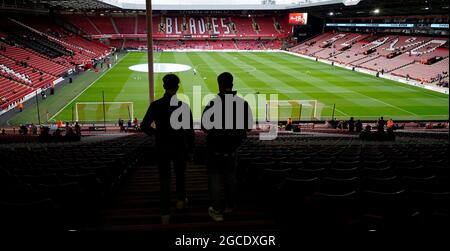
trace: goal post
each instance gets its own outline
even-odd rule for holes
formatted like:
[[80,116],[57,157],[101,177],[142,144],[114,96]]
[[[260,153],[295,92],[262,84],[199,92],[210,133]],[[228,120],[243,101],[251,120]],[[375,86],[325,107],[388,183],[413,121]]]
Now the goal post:
[[324,106],[316,100],[271,100],[267,102],[266,109],[266,121],[286,121],[290,118],[294,121],[315,121],[321,119],[321,111]]
[[88,123],[89,122],[93,123],[106,121],[107,122],[115,122],[120,119],[127,120],[133,120],[134,116],[134,102],[76,102],[75,105],[75,121]]

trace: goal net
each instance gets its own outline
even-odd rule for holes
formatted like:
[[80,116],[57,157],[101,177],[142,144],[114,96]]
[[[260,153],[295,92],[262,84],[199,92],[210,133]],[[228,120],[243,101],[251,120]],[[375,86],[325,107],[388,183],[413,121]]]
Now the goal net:
[[102,121],[111,122],[115,122],[120,119],[127,120],[133,120],[134,116],[134,109],[133,102],[80,102],[75,104],[75,117],[76,121],[81,122],[104,122]]
[[290,118],[294,121],[313,121],[321,119],[321,111],[324,106],[316,100],[273,100],[267,102],[266,109],[266,114],[267,120],[274,121],[286,121]]

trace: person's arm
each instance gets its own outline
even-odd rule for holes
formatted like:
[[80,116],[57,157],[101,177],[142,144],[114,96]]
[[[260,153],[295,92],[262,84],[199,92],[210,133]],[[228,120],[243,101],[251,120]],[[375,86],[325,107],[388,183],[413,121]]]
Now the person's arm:
[[141,126],[141,130],[149,136],[154,134],[154,129],[152,126],[152,125],[154,121],[154,104],[152,103],[149,108],[147,112],[142,121]]

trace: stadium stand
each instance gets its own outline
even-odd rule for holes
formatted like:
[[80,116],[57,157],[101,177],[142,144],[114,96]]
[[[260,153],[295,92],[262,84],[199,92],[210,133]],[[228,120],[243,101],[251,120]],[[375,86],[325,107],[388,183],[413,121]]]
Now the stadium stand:
[[[13,110],[0,120],[0,231],[13,233],[26,242],[25,233],[44,234],[54,243],[57,236],[46,232],[120,233],[117,239],[107,238],[114,245],[125,238],[121,231],[145,233],[145,240],[152,248],[166,240],[158,234],[202,233],[234,235],[242,233],[280,235],[283,251],[290,241],[295,249],[306,247],[303,240],[308,233],[328,243],[327,233],[332,236],[345,235],[344,241],[356,242],[357,236],[349,233],[388,233],[395,238],[406,233],[448,232],[450,209],[448,107],[446,94],[421,93],[421,88],[389,85],[391,81],[353,73],[350,68],[380,73],[448,88],[449,78],[448,27],[433,31],[431,24],[446,25],[449,18],[392,16],[383,18],[371,12],[370,17],[338,18],[347,15],[360,16],[372,7],[374,1],[365,1],[350,7],[334,4],[305,7],[310,13],[310,24],[295,26],[288,24],[289,10],[271,10],[271,1],[262,1],[269,10],[156,11],[153,20],[154,51],[181,50],[232,50],[231,57],[220,51],[221,60],[207,61],[198,55],[215,53],[196,53],[195,58],[168,53],[154,62],[172,63],[170,58],[184,58],[194,69],[180,74],[188,84],[204,83],[204,91],[213,92],[216,71],[232,68],[238,93],[266,95],[270,90],[288,98],[319,99],[295,103],[299,118],[313,110],[311,119],[290,132],[280,121],[278,138],[270,141],[259,139],[260,128],[250,131],[235,155],[237,164],[238,206],[234,212],[225,214],[225,222],[213,222],[208,212],[211,203],[208,182],[207,156],[211,154],[205,133],[200,130],[195,132],[195,149],[187,164],[186,176],[188,209],[171,214],[170,225],[161,225],[160,184],[157,161],[160,153],[155,145],[155,137],[141,134],[138,121],[133,125],[131,112],[138,114],[147,106],[147,92],[134,87],[147,87],[146,74],[129,71],[129,66],[145,63],[145,54],[132,50],[147,50],[147,29],[145,11],[123,9],[98,1],[32,1],[24,0],[10,13],[0,15],[0,112]],[[434,122],[425,121],[413,122],[395,121],[387,133],[375,131],[381,128],[372,121],[363,121],[372,138],[348,131],[348,122],[334,120],[348,115],[338,102],[344,95],[349,106],[357,111],[354,119],[371,118],[393,110],[409,113],[398,118],[441,118]],[[371,29],[327,27],[328,21],[356,24],[360,22],[405,24],[413,22],[417,29]],[[330,66],[280,53],[248,53],[241,59],[235,51],[287,49],[291,52],[346,66],[351,78]],[[63,133],[64,123],[68,122],[67,133],[79,113],[103,114],[103,121],[80,125],[83,135],[73,140]],[[119,103],[120,116],[127,113],[130,124],[125,129],[106,119],[105,91],[108,87],[107,97],[119,96],[107,103]],[[42,90],[52,87],[64,78],[60,95],[41,101],[39,96],[27,103],[26,112],[14,108]],[[47,139],[39,132],[22,133],[23,128],[39,128],[29,122],[36,117],[55,133]],[[386,12],[408,14],[391,7],[395,1],[376,1]],[[122,72],[108,73],[112,63],[124,62]],[[316,115],[318,108],[332,112],[331,121],[317,121],[329,115]],[[22,13],[23,3],[47,9]],[[119,92],[129,92],[140,101],[121,99]],[[420,112],[434,106],[437,111],[428,115]],[[109,83],[128,81],[119,89]],[[343,78],[339,84],[328,83],[331,78]],[[420,105],[401,103],[403,97]],[[362,90],[374,86],[374,94]],[[10,125],[12,117],[22,125]],[[211,71],[204,75],[201,65]],[[298,4],[317,4],[314,0]],[[99,100],[103,93],[103,111]],[[266,102],[266,120],[270,113]],[[439,9],[428,1],[433,11]],[[176,190],[176,182],[172,182],[171,189]]]
[[413,36],[381,35],[374,35],[353,33],[327,32],[291,48],[290,51],[322,59],[326,59],[337,63],[359,67],[378,72],[392,73],[394,75],[423,82],[430,83],[441,80],[447,76],[448,60],[445,60],[449,57],[448,42],[448,38],[440,38]]
[[[449,177],[448,158],[448,145],[442,136],[435,139],[426,133],[419,139],[408,135],[393,143],[378,143],[366,144],[352,137],[341,135],[319,136],[321,135],[282,135],[275,141],[261,141],[252,136],[240,149],[239,173],[241,210],[229,218],[228,226],[240,227],[254,231],[262,226],[271,230],[294,229],[298,232],[326,233],[339,229],[343,231],[365,231],[373,229],[380,231],[419,231],[429,227],[443,227],[448,219],[447,205],[450,192],[446,186]],[[15,229],[26,226],[33,230],[45,221],[48,229],[77,229],[87,231],[112,230],[132,230],[138,228],[147,231],[158,231],[159,225],[157,181],[153,178],[157,175],[152,156],[154,152],[152,140],[141,135],[132,135],[115,140],[74,143],[60,145],[41,145],[30,142],[27,148],[20,144],[2,146],[0,157],[4,161],[0,173],[2,189],[1,206],[4,227]],[[209,220],[207,216],[198,216],[208,206],[205,163],[205,136],[198,132],[195,161],[188,166],[188,184],[192,207],[186,215],[177,215],[174,224],[178,230],[203,229]],[[10,153],[20,151],[30,157],[25,159]],[[99,211],[103,212],[100,221],[93,218]],[[121,190],[119,197],[112,196],[115,189]],[[148,213],[144,214],[135,213],[136,207]],[[122,182],[127,176],[131,176],[126,185]],[[287,209],[297,213],[282,214]],[[207,228],[214,229],[219,226],[211,225]],[[34,213],[27,214],[32,208]]]
[[80,65],[92,65],[93,60],[106,57],[111,51],[110,47],[95,41],[89,41],[56,24],[47,17],[25,16],[19,16],[15,17],[2,17],[0,26],[1,34],[0,46],[3,48],[0,51],[0,64],[3,65],[2,77],[32,88],[17,88],[17,86],[10,83],[2,87],[3,98],[8,101],[1,105],[0,110],[10,109],[27,95],[39,89],[45,89],[51,87],[58,78],[65,75]]
[[[130,136],[124,138],[91,143],[86,143],[51,145],[47,146],[33,143],[29,151],[19,145],[2,147],[1,153],[2,164],[0,171],[1,186],[0,191],[0,205],[2,225],[2,230],[9,229],[13,230],[45,228],[48,230],[60,228],[75,227],[77,223],[81,221],[86,214],[95,212],[101,204],[112,192],[119,183],[125,173],[136,166],[138,158],[142,152],[135,150],[148,139],[142,137]],[[21,158],[20,155],[10,153],[19,150],[28,158]],[[135,147],[128,146],[132,142]]]
[[[276,17],[268,16],[254,18],[242,17],[196,16],[154,16],[153,21],[154,39],[159,45],[156,49],[175,49],[175,45],[180,49],[206,49],[211,50],[234,49],[264,49],[267,45],[268,49],[280,49],[282,44],[278,39],[282,39],[287,37],[290,31],[285,32],[283,28],[288,26],[285,22],[277,21]],[[141,15],[114,17],[110,18],[97,16],[81,17],[81,19],[89,20],[90,22],[81,22],[77,19],[73,19],[70,15],[64,15],[63,18],[75,26],[80,28],[88,36],[95,38],[104,35],[113,35],[107,44],[119,48],[137,49],[142,48],[146,48],[146,17]],[[230,39],[246,40],[245,42],[234,44]],[[258,40],[256,39],[274,40],[262,43],[248,40]],[[213,40],[207,42],[211,35],[216,36]],[[99,29],[92,29],[91,21]],[[250,44],[247,46],[241,45],[246,43]],[[114,36],[119,33],[121,36]],[[188,35],[187,39],[183,35]],[[219,39],[222,43],[218,43]]]

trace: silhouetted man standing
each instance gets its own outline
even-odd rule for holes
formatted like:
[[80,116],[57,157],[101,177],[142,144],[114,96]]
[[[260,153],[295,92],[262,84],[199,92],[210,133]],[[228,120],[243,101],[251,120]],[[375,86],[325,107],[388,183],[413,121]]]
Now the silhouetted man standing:
[[352,116],[348,122],[348,128],[350,133],[354,133],[355,129],[355,122],[353,117]]
[[381,117],[377,122],[377,131],[380,132],[384,132],[385,125],[386,123],[383,117]]
[[233,90],[233,76],[229,73],[223,73],[218,77],[219,93],[217,97],[212,100],[204,110],[202,118],[202,129],[207,135],[208,157],[207,165],[208,167],[208,176],[211,205],[208,212],[212,219],[216,221],[223,221],[223,205],[220,194],[221,188],[221,173],[225,181],[225,213],[231,212],[236,206],[237,183],[236,176],[236,170],[237,148],[241,145],[243,140],[247,137],[247,132],[252,129],[253,123],[253,119],[251,109],[247,102],[241,98],[237,96],[237,92]]
[[[185,174],[187,157],[189,151],[193,148],[194,140],[194,134],[192,116],[189,106],[177,99],[176,94],[179,88],[180,79],[176,75],[170,74],[163,78],[165,93],[163,97],[151,104],[142,122],[141,127],[142,131],[149,135],[155,135],[156,145],[156,156],[160,179],[160,187],[162,224],[168,224],[170,219],[170,195],[171,173],[171,166],[172,162],[175,171],[176,177],[177,209],[184,209],[187,201],[186,194]],[[189,118],[180,118],[187,122],[187,126],[176,128],[174,121],[179,121],[179,117],[174,118],[174,111],[181,109],[185,109],[190,116]],[[152,128],[154,123],[157,128]]]

